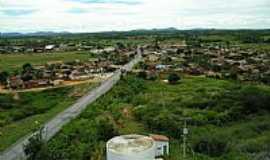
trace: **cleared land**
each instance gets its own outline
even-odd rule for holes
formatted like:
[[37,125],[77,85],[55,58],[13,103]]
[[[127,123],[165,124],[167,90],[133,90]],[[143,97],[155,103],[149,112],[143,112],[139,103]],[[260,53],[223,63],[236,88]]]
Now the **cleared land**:
[[0,94],[0,151],[2,151],[9,146],[14,143],[20,138],[37,129],[44,123],[69,106],[75,102],[78,98],[82,96],[92,88],[96,86],[96,83],[88,83],[75,86],[47,90],[39,92],[31,92],[14,94]]
[[[134,76],[130,76],[121,81],[114,89],[89,107],[81,116],[70,123],[53,139],[49,143],[48,148],[44,148],[43,153],[51,159],[57,158],[64,159],[105,159],[104,149],[106,141],[112,137],[119,134],[128,134],[132,133],[145,134],[154,133],[168,135],[171,139],[171,155],[166,159],[173,160],[181,160],[181,131],[183,124],[181,117],[192,117],[192,120],[188,123],[190,128],[189,145],[195,152],[196,158],[200,160],[216,160],[227,159],[234,160],[244,159],[246,160],[260,158],[259,156],[268,152],[270,148],[269,144],[270,140],[269,108],[270,88],[262,85],[240,84],[234,81],[218,80],[201,77],[184,77],[181,83],[174,85],[167,84],[160,80],[152,81],[147,81]],[[190,150],[189,157],[192,157]]]
[[35,66],[36,65],[43,65],[51,61],[64,61],[62,62],[69,61],[73,61],[77,59],[83,61],[93,57],[92,54],[83,52],[66,52],[64,53],[50,53],[30,54],[4,54],[0,55],[0,71],[12,71],[20,69],[26,63],[30,63]]

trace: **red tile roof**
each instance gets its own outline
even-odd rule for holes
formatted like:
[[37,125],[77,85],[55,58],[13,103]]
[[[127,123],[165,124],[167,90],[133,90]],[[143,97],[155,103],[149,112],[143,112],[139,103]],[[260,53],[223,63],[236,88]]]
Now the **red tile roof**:
[[150,136],[153,140],[158,141],[169,141],[169,138],[163,135],[160,135],[150,134]]

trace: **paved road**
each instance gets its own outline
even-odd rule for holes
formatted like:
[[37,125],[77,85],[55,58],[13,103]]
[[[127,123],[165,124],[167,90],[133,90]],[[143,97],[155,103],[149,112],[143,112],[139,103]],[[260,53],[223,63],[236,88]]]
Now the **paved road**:
[[[124,66],[123,65],[122,69],[115,72],[112,77],[102,83],[99,87],[92,90],[83,97],[78,100],[75,104],[66,109],[44,125],[44,129],[42,131],[44,136],[43,138],[47,141],[53,137],[58,131],[60,131],[63,126],[68,123],[73,119],[77,117],[87,106],[93,102],[98,98],[107,92],[120,80],[121,74],[121,70],[123,70],[130,71],[136,63],[138,63],[141,59],[141,51],[138,46],[137,53],[138,53],[133,60]],[[23,150],[23,146],[28,143],[28,139],[32,136],[38,133],[34,133],[25,137],[24,137],[14,144],[0,155],[0,160],[20,160],[25,159],[24,151]]]

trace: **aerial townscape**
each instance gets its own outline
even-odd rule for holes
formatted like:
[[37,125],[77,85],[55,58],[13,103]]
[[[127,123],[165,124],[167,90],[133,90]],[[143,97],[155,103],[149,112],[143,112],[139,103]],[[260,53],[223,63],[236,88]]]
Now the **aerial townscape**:
[[[181,159],[254,159],[263,160],[269,153],[269,138],[270,126],[269,122],[270,76],[270,49],[269,44],[270,30],[236,30],[232,31],[220,30],[188,30],[184,31],[170,28],[161,30],[150,30],[109,33],[86,33],[82,35],[73,34],[41,36],[2,36],[0,49],[4,52],[1,55],[1,85],[0,89],[1,111],[0,148],[5,158],[12,159],[16,156],[27,156],[31,159],[95,159],[99,160],[106,159],[110,160],[121,159],[135,160],[160,158],[172,160]],[[30,39],[33,46],[37,43],[45,49],[39,52],[28,51],[31,47],[26,45]],[[18,53],[11,48],[25,48]],[[30,132],[35,132],[34,137],[27,137]],[[61,42],[68,37],[69,42]],[[72,50],[67,44],[73,44]],[[48,51],[48,46],[55,46]],[[25,137],[25,142],[20,138]]]
[[13,0],[4,1],[0,5],[0,160],[270,160],[270,4],[267,0],[229,0],[225,2],[212,0],[190,1],[180,0],[161,1],[147,0]]

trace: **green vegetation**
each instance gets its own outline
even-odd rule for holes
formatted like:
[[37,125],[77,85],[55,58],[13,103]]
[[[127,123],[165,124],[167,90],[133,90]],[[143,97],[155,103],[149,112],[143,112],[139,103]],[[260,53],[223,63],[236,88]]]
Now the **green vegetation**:
[[30,63],[33,65],[43,65],[51,61],[64,61],[64,62],[68,61],[72,61],[76,59],[83,60],[88,60],[88,59],[93,57],[92,54],[88,53],[76,52],[68,52],[64,53],[60,53],[36,54],[0,54],[0,71],[13,71],[17,70],[26,63]]
[[46,90],[41,92],[30,92],[14,94],[0,94],[0,147],[0,151],[4,150],[7,147],[14,143],[20,138],[35,130],[40,127],[43,123],[47,121],[58,113],[62,111],[67,107],[74,103],[77,98],[78,100],[78,95],[81,96],[95,86],[95,84],[83,84],[83,85]]
[[4,71],[5,72],[0,72],[0,84],[5,85],[7,81],[9,74],[8,73]]
[[[89,106],[85,112],[69,124],[48,143],[42,142],[38,136],[33,138],[30,145],[26,147],[31,149],[27,151],[31,156],[30,160],[59,160],[63,159],[78,160],[103,160],[105,156],[105,142],[115,135],[135,133],[142,134],[156,133],[166,135],[170,137],[171,148],[170,155],[166,160],[177,160],[182,159],[181,146],[182,142],[181,137],[183,123],[182,117],[192,117],[188,124],[190,131],[188,139],[189,145],[189,157],[192,157],[191,148],[195,153],[196,160],[266,160],[270,152],[270,125],[269,108],[270,86],[243,83],[227,80],[220,80],[201,77],[181,76],[180,80],[176,75],[165,75],[163,79],[168,79],[173,85],[166,83],[159,79],[156,73],[141,71],[138,76],[131,75],[121,80],[111,91]],[[76,59],[85,60],[95,56],[88,51],[92,48],[100,49],[110,46],[122,49],[134,48],[138,45],[150,45],[147,47],[157,49],[164,45],[178,43],[185,40],[188,45],[188,50],[204,46],[215,47],[242,48],[255,50],[254,54],[269,54],[270,30],[198,30],[182,31],[171,28],[162,30],[140,30],[129,32],[113,32],[90,34],[67,34],[51,36],[22,37],[0,38],[0,68],[0,83],[6,83],[6,77],[14,72],[21,71],[23,65],[28,63],[34,66],[45,64],[50,61],[72,61]],[[34,93],[21,93],[17,95],[0,95],[0,151],[31,131],[40,127],[44,122],[53,117],[76,100],[73,93],[76,88],[69,87]],[[28,48],[44,46],[50,44],[69,46],[62,51],[57,51],[50,53],[31,54],[26,51],[21,52],[25,54],[15,54],[5,51],[15,46]],[[199,54],[187,60],[207,68],[219,71],[218,67],[208,65],[206,57]],[[105,59],[117,60],[117,51],[114,55],[105,53],[101,56]],[[165,58],[161,62],[175,65],[170,56]],[[27,73],[33,67],[26,64],[22,72]],[[264,84],[269,84],[269,76],[263,77]],[[147,69],[146,64],[139,64],[139,68]],[[78,49],[86,50],[78,53]],[[232,73],[232,78],[237,75]],[[176,83],[179,79],[182,83]]]
[[24,151],[29,160],[33,160],[42,158],[43,159],[48,159],[50,157],[43,156],[42,152],[38,152],[41,150],[46,150],[46,144],[44,140],[42,138],[43,134],[42,133],[42,129],[40,129],[40,131],[35,135],[29,139],[29,143],[24,146]]
[[[188,138],[189,145],[193,150],[197,159],[204,160],[245,160],[257,158],[269,152],[270,132],[269,116],[270,106],[266,99],[270,99],[270,88],[265,86],[260,85],[240,84],[233,81],[219,80],[210,79],[202,77],[194,77],[186,76],[182,77],[181,83],[170,85],[159,80],[152,81],[148,80],[144,80],[135,76],[129,76],[120,81],[110,92],[88,107],[88,109],[79,117],[64,127],[62,131],[53,139],[48,143],[48,147],[40,152],[44,153],[52,159],[88,159],[103,160],[105,157],[105,142],[112,137],[119,134],[129,134],[133,133],[144,134],[154,133],[168,135],[171,140],[171,155],[166,159],[173,160],[177,160],[181,159],[181,132],[183,124],[182,117],[189,117],[193,118],[188,123],[190,130],[190,134]],[[190,151],[189,157],[193,157]]]
[[171,84],[176,84],[180,79],[180,78],[177,74],[173,73],[169,75],[168,78],[168,82]]

